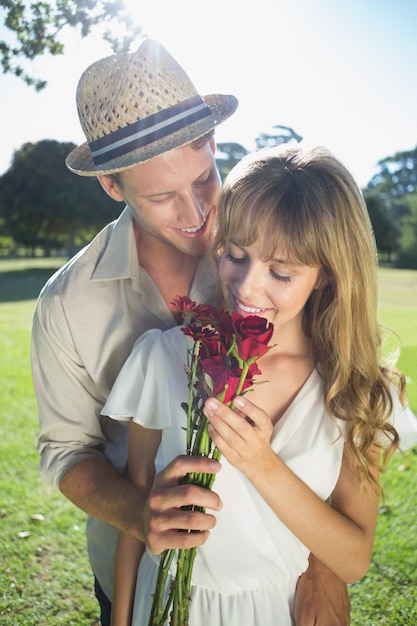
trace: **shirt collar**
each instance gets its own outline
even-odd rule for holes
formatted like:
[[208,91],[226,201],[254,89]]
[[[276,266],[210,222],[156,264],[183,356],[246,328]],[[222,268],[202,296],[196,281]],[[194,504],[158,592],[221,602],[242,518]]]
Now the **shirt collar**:
[[106,246],[91,276],[91,280],[106,280],[132,278],[132,256],[136,266],[138,265],[132,215],[129,207],[127,205],[116,221],[109,225],[110,233]]
[[[117,280],[130,278],[140,291],[140,285],[144,279],[143,272],[147,275],[147,280],[151,280],[147,273],[140,267],[137,253],[133,220],[130,208],[126,206],[119,218],[108,226],[110,233],[107,240],[107,244],[91,276],[91,281]],[[190,297],[197,302],[206,302],[212,300],[215,281],[217,271],[209,255],[205,254],[201,259],[190,292]]]

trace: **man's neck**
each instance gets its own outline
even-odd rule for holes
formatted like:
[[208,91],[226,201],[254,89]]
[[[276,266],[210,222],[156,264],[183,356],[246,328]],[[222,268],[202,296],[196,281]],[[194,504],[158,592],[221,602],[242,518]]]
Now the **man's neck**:
[[145,238],[139,236],[135,228],[137,254],[140,265],[150,276],[167,304],[177,295],[188,295],[198,268],[201,257],[195,257],[184,254],[174,248],[152,239],[152,245],[149,245],[149,241]]

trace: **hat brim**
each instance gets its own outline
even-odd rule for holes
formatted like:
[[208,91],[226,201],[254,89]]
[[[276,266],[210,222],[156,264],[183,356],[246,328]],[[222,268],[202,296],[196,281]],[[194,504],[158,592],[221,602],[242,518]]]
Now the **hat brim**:
[[74,149],[67,157],[65,162],[67,166],[73,173],[83,176],[94,176],[110,174],[119,172],[178,148],[191,143],[211,130],[224,121],[234,113],[238,105],[238,100],[232,95],[217,94],[202,97],[211,111],[211,115],[199,121],[189,125],[175,132],[161,140],[156,141],[146,146],[135,149],[103,164],[95,165],[87,142]]

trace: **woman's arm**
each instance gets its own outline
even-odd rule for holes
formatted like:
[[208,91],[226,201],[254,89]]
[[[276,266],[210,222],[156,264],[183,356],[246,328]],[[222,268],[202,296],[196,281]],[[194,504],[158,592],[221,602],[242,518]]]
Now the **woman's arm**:
[[[215,523],[215,518],[212,514],[195,511],[191,513],[182,509],[190,504],[216,510],[222,508],[219,496],[213,492],[194,485],[182,485],[180,479],[189,472],[198,471],[216,474],[220,469],[220,464],[207,458],[197,458],[183,455],[176,458],[165,468],[155,476],[154,462],[161,438],[161,431],[146,429],[135,423],[130,421],[128,435],[128,472],[131,483],[143,493],[147,494],[147,501],[144,506],[140,500],[137,509],[137,516],[141,518],[141,525],[146,543],[151,551],[157,554],[168,548],[190,548],[204,543]],[[131,622],[138,569],[140,561],[145,549],[145,543],[133,537],[128,533],[120,531],[117,546],[111,620],[111,626],[130,626]],[[188,529],[196,531],[191,533],[179,533],[176,529]]]
[[[361,491],[359,482],[346,457],[343,458],[341,471],[332,499],[332,507],[321,500],[303,481],[299,479],[273,451],[270,445],[272,425],[268,415],[245,398],[240,397],[233,400],[240,413],[231,410],[214,399],[207,400],[205,412],[211,423],[211,434],[216,445],[231,464],[245,474],[279,518],[308,548],[315,556],[347,583],[353,582],[364,575],[369,567],[372,551],[377,515],[377,497],[365,490]],[[376,445],[373,453],[375,462],[379,451]]]
[[[130,626],[131,622],[138,569],[140,560],[145,550],[145,544],[127,533],[119,531],[116,553],[111,622],[111,626]],[[161,431],[146,429],[131,421],[129,425],[128,452],[128,469],[129,479],[136,485],[146,491],[150,491],[155,476],[154,461],[161,437]]]
[[139,564],[144,551],[144,544],[126,533],[119,531],[116,552],[114,575],[113,595],[111,617],[111,626],[130,626],[131,624],[134,599],[137,575]]

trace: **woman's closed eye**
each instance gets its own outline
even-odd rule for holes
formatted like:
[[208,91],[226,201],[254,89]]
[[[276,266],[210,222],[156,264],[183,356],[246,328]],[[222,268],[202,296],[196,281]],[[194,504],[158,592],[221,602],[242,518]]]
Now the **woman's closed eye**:
[[233,263],[239,264],[243,263],[247,260],[246,257],[237,257],[228,252],[225,256],[225,258],[229,261]]
[[278,273],[271,269],[270,272],[274,279],[284,282],[291,282],[291,277],[288,275],[283,275]]
[[[234,255],[229,251],[225,256],[226,259],[232,263],[237,264],[243,264],[247,261],[247,257],[243,256],[239,257]],[[272,269],[270,269],[270,273],[272,277],[276,280],[283,282],[291,282],[291,276],[278,273]]]

